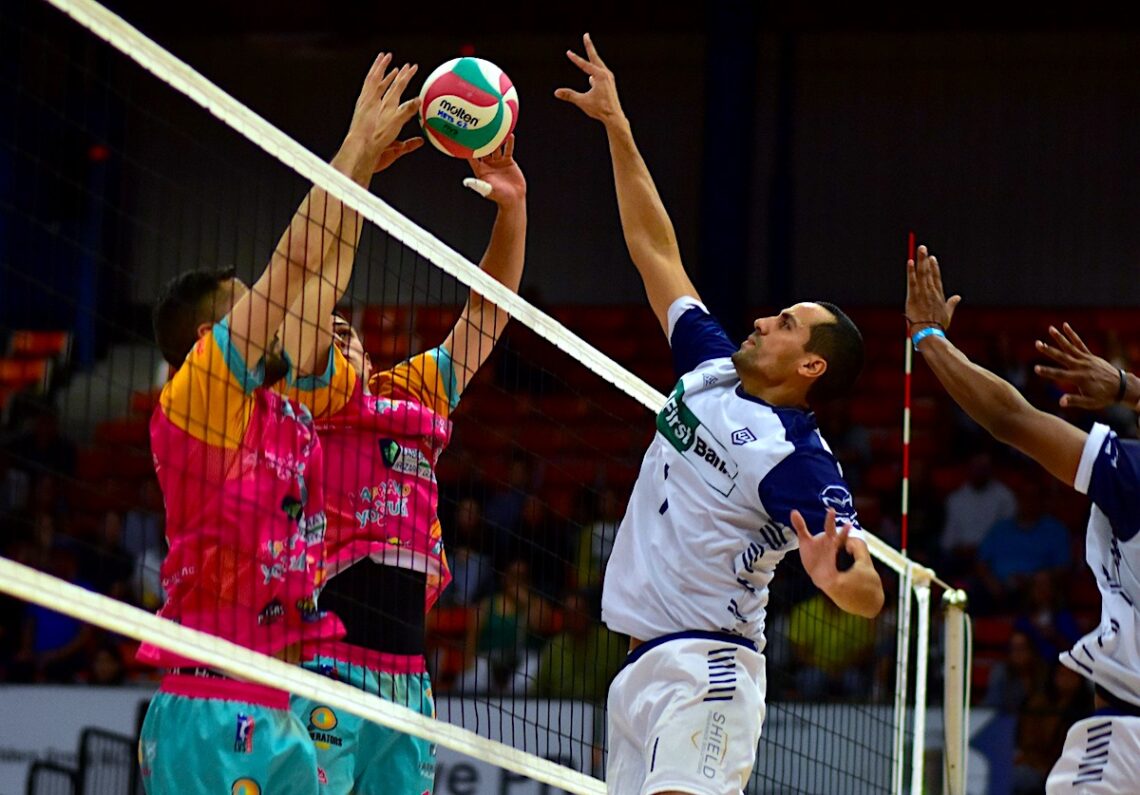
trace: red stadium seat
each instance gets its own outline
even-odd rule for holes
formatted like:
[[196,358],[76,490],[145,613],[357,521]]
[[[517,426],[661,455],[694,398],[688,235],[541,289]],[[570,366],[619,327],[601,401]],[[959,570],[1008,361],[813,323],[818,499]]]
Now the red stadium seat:
[[150,416],[158,404],[161,388],[147,391],[137,391],[132,393],[130,401],[130,409],[133,414],[140,415]]
[[1003,651],[1008,645],[1010,636],[1013,631],[1013,619],[1005,616],[994,616],[992,617],[978,617],[973,621],[974,641],[978,649],[988,649],[996,651]]
[[144,417],[130,417],[125,419],[113,420],[99,423],[96,428],[94,436],[95,442],[99,444],[127,446],[145,450],[149,449],[149,420]]
[[46,331],[18,330],[12,332],[8,344],[8,356],[19,358],[48,358],[66,362],[70,354],[72,335],[66,331]]
[[0,358],[0,385],[19,389],[29,387],[42,391],[48,388],[51,372],[51,360],[47,358],[34,359],[16,358]]

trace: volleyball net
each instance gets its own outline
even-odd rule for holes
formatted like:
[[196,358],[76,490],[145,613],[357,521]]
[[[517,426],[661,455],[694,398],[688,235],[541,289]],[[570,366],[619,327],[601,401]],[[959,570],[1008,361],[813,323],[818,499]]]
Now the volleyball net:
[[[618,522],[673,374],[668,349],[648,309],[536,305],[506,288],[472,261],[490,236],[495,209],[453,182],[433,190],[438,213],[463,216],[462,254],[338,171],[110,11],[89,0],[19,0],[0,11],[0,239],[7,239],[0,268],[3,343],[0,394],[10,444],[4,445],[5,505],[0,591],[20,601],[11,611],[33,642],[0,666],[9,682],[156,682],[154,669],[134,660],[140,642],[168,655],[432,741],[442,749],[437,792],[482,791],[448,773],[462,757],[503,772],[498,780],[526,790],[528,780],[575,793],[604,792],[605,688],[622,663],[626,643],[599,623],[600,586]],[[382,384],[398,382],[433,413],[403,416],[379,441],[382,475],[356,491],[367,506],[351,515],[364,526],[425,516],[448,562],[393,530],[389,551],[364,554],[390,570],[417,570],[442,587],[425,619],[411,618],[379,576],[336,602],[381,634],[422,633],[437,715],[426,714],[418,702],[387,698],[153,614],[179,583],[168,567],[155,460],[166,454],[151,448],[153,412],[246,412],[213,386],[233,375],[206,370],[203,404],[173,405],[161,393],[168,372],[151,340],[150,309],[168,279],[187,269],[233,269],[247,284],[256,281],[275,249],[298,242],[281,231],[299,216],[300,251],[315,241],[337,266],[355,262],[347,288],[322,271],[323,289],[339,292],[338,316],[352,326]],[[872,536],[870,546],[893,602],[875,622],[846,617],[814,590],[794,555],[780,565],[768,610],[768,714],[749,792],[919,792],[944,772],[927,765],[929,736],[942,748],[951,792],[962,791],[964,685],[969,676],[958,593],[943,610],[934,573]],[[483,296],[513,320],[506,332],[497,314],[464,328],[469,344],[496,351],[451,395],[446,363],[418,359],[455,333],[470,290]],[[252,633],[284,631],[293,598],[253,604],[257,588],[233,585],[213,608],[216,626],[247,620]],[[263,585],[289,581],[291,568],[316,564],[286,550],[235,545],[216,549],[226,572],[245,572]],[[216,471],[243,463],[225,455],[179,461],[162,485],[168,505],[176,481],[188,512],[215,499]],[[330,221],[315,204],[293,216],[312,185],[345,207],[355,222]],[[411,159],[378,176],[374,188],[400,195],[417,168]],[[305,532],[315,532],[303,500],[281,506]],[[435,447],[415,450],[401,443],[423,421]],[[347,403],[355,387],[327,385],[322,401]],[[313,324],[304,304],[288,303],[284,321]],[[928,708],[941,702],[946,727],[927,725]],[[244,452],[243,430],[213,446]],[[345,97],[345,125],[356,83],[334,89]],[[232,497],[254,509],[258,498],[251,489]],[[438,526],[423,500],[438,494]],[[279,452],[266,440],[255,452],[262,459]],[[266,648],[295,648],[283,634]],[[409,485],[411,477],[432,482],[428,492]],[[324,471],[346,461],[326,454]],[[541,267],[541,252],[529,252],[530,267]],[[360,75],[372,59],[361,50]]]

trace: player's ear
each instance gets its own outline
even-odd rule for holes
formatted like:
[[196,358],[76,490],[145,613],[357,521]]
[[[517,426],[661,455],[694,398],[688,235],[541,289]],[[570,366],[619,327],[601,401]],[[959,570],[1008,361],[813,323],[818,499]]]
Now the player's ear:
[[201,339],[212,330],[214,324],[207,322],[198,325],[196,332],[197,339]]
[[808,353],[801,361],[798,368],[799,375],[809,378],[818,378],[826,372],[827,366],[827,361],[820,355],[813,353]]

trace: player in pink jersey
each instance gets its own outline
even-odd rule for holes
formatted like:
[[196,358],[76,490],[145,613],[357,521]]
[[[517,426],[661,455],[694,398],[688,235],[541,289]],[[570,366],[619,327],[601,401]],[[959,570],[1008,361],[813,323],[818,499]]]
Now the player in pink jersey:
[[[321,373],[288,380],[285,394],[312,407],[325,450],[324,486],[329,522],[326,540],[330,579],[320,602],[343,618],[348,633],[344,643],[307,644],[305,666],[427,715],[435,714],[424,658],[424,617],[450,579],[440,531],[435,465],[450,436],[450,417],[465,386],[492,350],[508,319],[506,313],[473,292],[444,343],[388,370],[373,374],[358,337],[346,321],[333,315],[330,297],[320,330],[310,330],[311,340],[285,329],[285,347],[305,366],[321,361]],[[294,696],[294,714],[309,726],[329,795],[348,792],[420,795],[433,789],[435,756],[433,744],[336,712],[327,705]],[[513,158],[513,137],[495,154],[471,163],[479,190],[498,205],[498,215],[480,268],[511,289],[517,290],[523,268],[526,230],[525,180]]]
[[[299,661],[302,644],[342,637],[343,628],[335,616],[316,609],[316,596],[323,582],[325,521],[321,451],[309,409],[265,388],[266,372],[289,367],[272,349],[286,308],[308,288],[331,290],[336,281],[335,264],[326,254],[335,248],[344,213],[341,202],[315,186],[300,205],[260,278],[249,289],[227,272],[196,271],[177,277],[154,308],[155,338],[175,373],[163,390],[151,426],[152,450],[167,509],[166,532],[170,550],[161,570],[167,597],[161,616],[282,659]],[[288,711],[288,693],[233,680],[152,645],[143,645],[139,658],[168,670],[146,716],[140,742],[140,762],[147,793],[318,792],[318,769],[306,729]],[[334,168],[364,186],[377,171],[416,145],[394,142],[401,128],[415,113],[417,101],[399,102],[416,67],[389,69],[391,55],[380,54],[366,77],[346,138],[332,162]]]

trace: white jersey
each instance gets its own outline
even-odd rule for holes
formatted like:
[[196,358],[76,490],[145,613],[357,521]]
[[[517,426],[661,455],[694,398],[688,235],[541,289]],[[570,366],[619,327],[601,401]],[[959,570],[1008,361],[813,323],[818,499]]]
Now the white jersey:
[[1099,627],[1077,642],[1073,649],[1060,655],[1060,662],[1124,701],[1140,707],[1140,643],[1138,605],[1140,596],[1140,441],[1119,439],[1107,426],[1096,424],[1086,442],[1074,484],[1077,490],[1088,495],[1093,502],[1086,537],[1086,559],[1095,576],[1101,595],[1102,613]]
[[835,508],[840,521],[854,524],[853,536],[860,536],[850,490],[810,411],[772,406],[744,391],[730,357],[738,348],[697,300],[682,297],[669,309],[670,343],[680,380],[657,418],[657,432],[646,453],[610,558],[603,590],[603,620],[612,630],[644,640],[687,630],[719,631],[744,636],[763,650],[767,587],[780,560],[799,545],[790,521],[790,510],[799,509],[812,532],[822,532],[826,508]]

